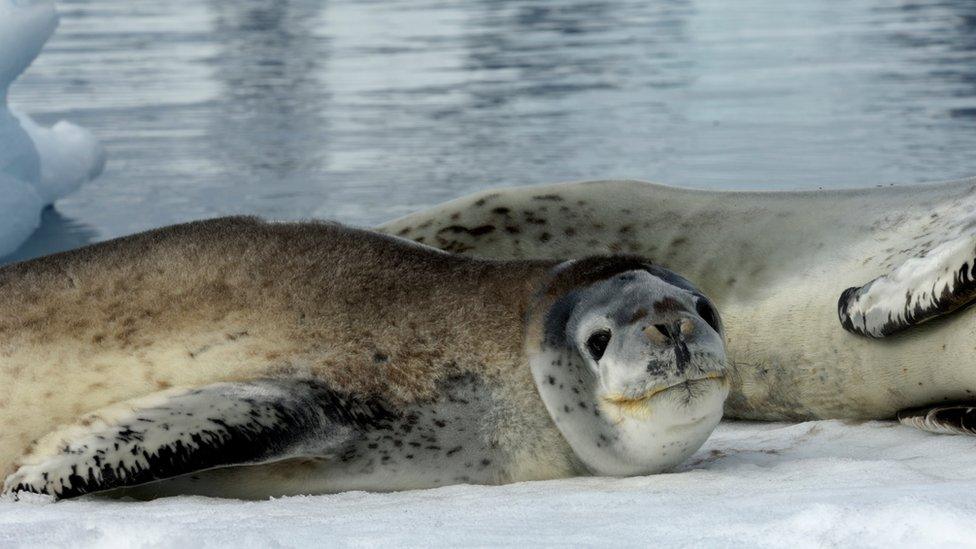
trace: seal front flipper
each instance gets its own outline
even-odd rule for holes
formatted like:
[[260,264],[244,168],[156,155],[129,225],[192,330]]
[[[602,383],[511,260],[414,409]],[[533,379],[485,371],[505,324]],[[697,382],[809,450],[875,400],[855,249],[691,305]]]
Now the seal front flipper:
[[964,402],[960,403],[948,403],[902,411],[898,413],[898,419],[900,423],[920,429],[924,431],[941,434],[953,434],[976,435],[976,402]]
[[51,495],[59,499],[95,492],[140,484],[213,468],[264,463],[302,456],[330,456],[359,436],[363,430],[391,415],[383,406],[341,394],[316,381],[267,379],[246,382],[220,383],[194,388],[176,388],[120,403],[94,412],[41,438],[30,452],[18,461],[16,470],[4,481],[4,492],[32,492]]
[[879,277],[860,287],[849,288],[842,293],[838,305],[838,312],[841,323],[846,330],[859,335],[880,338],[897,333],[936,317],[948,314],[976,301],[976,234],[968,233],[940,243],[922,256],[910,258],[889,273]]

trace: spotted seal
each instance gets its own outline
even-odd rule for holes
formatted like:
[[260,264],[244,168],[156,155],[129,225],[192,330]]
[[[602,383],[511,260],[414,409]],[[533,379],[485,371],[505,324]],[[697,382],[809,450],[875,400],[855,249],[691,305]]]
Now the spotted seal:
[[976,426],[969,402],[976,398],[976,309],[965,308],[976,300],[976,178],[946,183],[865,189],[785,192],[734,192],[685,189],[636,181],[604,181],[497,189],[470,196],[388,223],[381,230],[454,252],[498,258],[569,257],[598,253],[637,253],[688,277],[714,299],[726,320],[732,386],[726,409],[727,417],[766,420],[797,420],[827,418],[890,418],[901,412],[903,421],[932,430],[972,431]]
[[711,301],[685,279],[635,256],[594,257],[568,261],[495,261],[463,257],[377,233],[324,223],[270,223],[248,218],[231,218],[174,226],[0,269],[0,465],[6,492],[37,492],[62,498],[111,489],[141,498],[180,493],[251,497],[361,489],[395,490],[463,483],[500,483],[584,474],[633,475],[665,470],[697,449],[720,420],[727,387],[722,323]]

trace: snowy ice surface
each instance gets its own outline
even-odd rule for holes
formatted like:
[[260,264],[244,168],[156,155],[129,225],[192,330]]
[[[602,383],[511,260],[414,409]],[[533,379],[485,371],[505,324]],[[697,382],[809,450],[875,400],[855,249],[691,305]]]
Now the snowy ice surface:
[[39,226],[41,209],[101,173],[105,160],[104,149],[90,132],[69,122],[60,121],[51,128],[41,127],[25,114],[13,111],[7,107],[7,94],[10,84],[30,65],[57,26],[58,18],[52,2],[28,0],[0,0],[0,257],[14,251]]
[[245,548],[323,546],[603,546],[626,547],[655,546],[811,547],[836,546],[899,547],[976,546],[976,459],[976,438],[928,434],[889,422],[850,423],[825,421],[796,424],[723,423],[702,449],[675,473],[635,478],[585,478],[496,486],[455,486],[438,489],[385,494],[354,492],[324,496],[292,497],[256,502],[190,497],[167,498],[150,502],[115,501],[91,497],[53,504],[44,501],[0,502],[0,547],[68,546],[77,547],[222,547]]

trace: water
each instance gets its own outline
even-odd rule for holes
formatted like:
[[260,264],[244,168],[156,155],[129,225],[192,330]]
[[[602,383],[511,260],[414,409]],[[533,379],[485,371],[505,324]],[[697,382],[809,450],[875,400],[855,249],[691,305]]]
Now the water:
[[43,229],[16,256],[26,257],[185,220],[240,213],[285,219],[325,217],[365,226],[486,187],[599,178],[637,178],[695,187],[768,189],[845,187],[951,179],[976,174],[976,2],[969,0],[741,0],[575,0],[551,1],[445,0],[170,0],[166,2],[98,0],[61,2],[62,25],[39,59],[11,92],[11,103],[45,123],[64,117],[93,130],[107,145],[110,161],[103,176],[46,213]]

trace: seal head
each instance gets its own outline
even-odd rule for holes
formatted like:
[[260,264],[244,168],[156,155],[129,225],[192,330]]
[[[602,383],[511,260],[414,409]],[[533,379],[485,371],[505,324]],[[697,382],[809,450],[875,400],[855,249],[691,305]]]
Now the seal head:
[[685,279],[642,258],[616,256],[568,261],[557,266],[538,296],[528,323],[527,351],[535,379],[550,415],[587,469],[598,474],[621,475],[647,474],[670,468],[698,449],[720,420],[728,388],[725,376],[727,365],[721,320],[710,300]]

